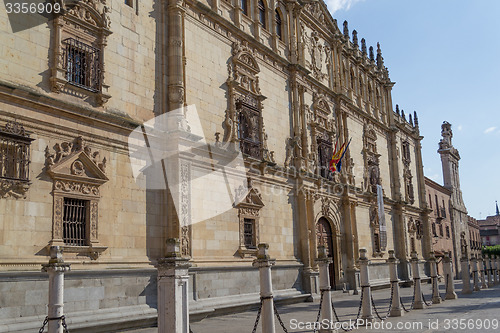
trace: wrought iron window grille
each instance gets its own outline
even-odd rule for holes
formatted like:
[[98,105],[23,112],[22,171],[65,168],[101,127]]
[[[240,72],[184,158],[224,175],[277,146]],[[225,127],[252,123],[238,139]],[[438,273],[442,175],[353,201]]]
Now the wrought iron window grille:
[[0,178],[4,180],[21,182],[25,183],[29,183],[30,149],[30,145],[33,140],[20,124],[16,122],[8,122],[0,132]]
[[66,70],[66,80],[73,85],[93,92],[97,92],[101,90],[101,81],[100,54],[100,50],[82,42],[74,38],[68,38],[63,41],[64,49],[63,53],[64,63],[64,67]]

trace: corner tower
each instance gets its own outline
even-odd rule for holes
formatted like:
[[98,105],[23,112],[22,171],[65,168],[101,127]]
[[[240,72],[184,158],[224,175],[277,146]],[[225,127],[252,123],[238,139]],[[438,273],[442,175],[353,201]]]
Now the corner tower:
[[467,230],[467,210],[463,201],[462,192],[460,188],[459,169],[459,164],[460,156],[458,150],[453,146],[452,141],[453,134],[451,129],[452,125],[446,121],[443,121],[441,133],[442,138],[439,143],[439,147],[438,152],[441,156],[443,175],[444,187],[451,191],[450,214],[452,219],[453,239],[453,243],[455,258],[453,258],[455,266],[455,271],[458,275],[460,271],[459,261],[462,256],[469,256],[468,243],[469,245],[469,234]]

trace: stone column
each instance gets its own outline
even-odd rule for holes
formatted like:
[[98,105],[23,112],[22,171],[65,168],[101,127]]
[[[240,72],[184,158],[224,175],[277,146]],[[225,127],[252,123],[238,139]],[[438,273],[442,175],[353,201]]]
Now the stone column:
[[262,308],[261,312],[262,318],[262,333],[275,333],[274,306],[272,284],[271,267],[275,264],[275,260],[270,258],[268,253],[269,245],[264,243],[258,245],[257,259],[253,260],[253,266],[259,268],[260,280],[260,294],[262,302]]
[[486,282],[485,273],[485,262],[483,257],[482,254],[479,254],[478,260],[479,259],[478,263],[479,267],[479,271],[481,280],[481,288],[484,289],[488,288],[488,286]]
[[373,322],[374,318],[372,313],[371,298],[371,289],[369,281],[369,277],[368,266],[370,262],[366,256],[367,251],[366,248],[359,249],[360,256],[358,261],[360,268],[360,282],[362,290],[362,307],[361,318],[365,324],[368,322]]
[[64,314],[63,308],[64,306],[64,273],[70,270],[70,264],[65,264],[62,255],[62,250],[60,246],[50,246],[50,256],[49,263],[42,265],[42,271],[49,273],[49,291],[48,314],[48,333],[63,333],[62,318]]
[[457,295],[454,288],[454,279],[452,271],[452,264],[450,254],[450,252],[446,252],[444,257],[443,260],[443,269],[446,281],[446,291],[445,300],[448,300],[457,299]]
[[[330,290],[331,290],[330,283],[329,270],[329,266],[332,262],[332,259],[327,256],[326,249],[324,246],[318,246],[318,257],[315,261],[318,263],[320,275],[320,288],[322,297],[321,310],[321,322],[327,321],[329,323],[333,323],[333,316],[331,295]],[[320,333],[330,333],[337,332],[337,330],[320,328]]]
[[430,266],[430,270],[432,287],[432,303],[434,304],[438,304],[442,302],[442,300],[439,294],[439,289],[437,271],[437,261],[436,259],[433,251],[431,251],[428,260],[427,260]]
[[491,286],[493,285],[492,272],[491,268],[492,268],[491,264],[492,264],[491,260],[491,256],[487,255],[489,256],[485,258],[486,266],[485,264],[488,280],[488,285]]
[[191,265],[188,258],[181,256],[180,245],[179,239],[170,238],[166,242],[167,253],[165,258],[159,259],[156,266],[158,270],[157,284],[158,304],[158,332],[189,333],[189,314],[188,291],[188,270]]
[[473,277],[473,290],[475,291],[479,291],[480,289],[479,283],[478,272],[477,259],[473,253],[471,256],[472,269]]
[[417,252],[413,251],[411,254],[411,260],[412,271],[414,283],[414,298],[413,309],[424,309],[425,307],[422,297],[421,280],[419,270],[419,261],[418,257]]
[[397,274],[397,266],[399,261],[394,254],[394,250],[389,250],[388,252],[389,256],[387,260],[388,266],[389,266],[391,287],[392,289],[392,303],[390,312],[389,317],[396,317],[403,316],[404,312],[401,305],[400,299],[399,280]]
[[464,253],[460,261],[461,261],[461,275],[463,283],[462,294],[468,294],[472,293],[472,291],[470,283],[470,273],[468,258],[467,258],[465,253]]

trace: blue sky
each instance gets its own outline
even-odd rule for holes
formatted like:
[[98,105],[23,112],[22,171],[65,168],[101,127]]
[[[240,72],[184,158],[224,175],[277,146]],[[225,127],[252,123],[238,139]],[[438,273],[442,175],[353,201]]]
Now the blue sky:
[[500,1],[494,0],[337,0],[326,0],[329,8],[341,28],[344,20],[348,20],[350,31],[357,29],[359,39],[365,38],[369,47],[380,41],[385,63],[389,70],[391,80],[396,82],[392,93],[394,108],[396,103],[407,113],[416,110],[419,116],[420,130],[424,138],[422,142],[424,170],[426,176],[442,184],[442,176],[440,156],[437,152],[441,125],[444,119],[453,125],[453,144],[461,154],[460,167],[461,189],[469,214],[478,219],[495,214],[495,200],[500,200],[500,175],[497,171],[500,165],[500,120],[498,116],[500,107],[497,100],[500,95],[500,67],[499,63],[500,53]]

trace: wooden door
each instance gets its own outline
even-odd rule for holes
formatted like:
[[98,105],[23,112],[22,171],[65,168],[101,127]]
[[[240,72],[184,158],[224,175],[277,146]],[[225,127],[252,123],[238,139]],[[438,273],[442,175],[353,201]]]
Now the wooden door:
[[330,282],[331,289],[335,289],[336,284],[334,264],[334,256],[333,235],[332,230],[329,222],[325,218],[321,218],[318,222],[316,228],[317,241],[317,245],[320,246],[320,245],[325,246],[328,257],[332,258],[332,262],[329,266]]

